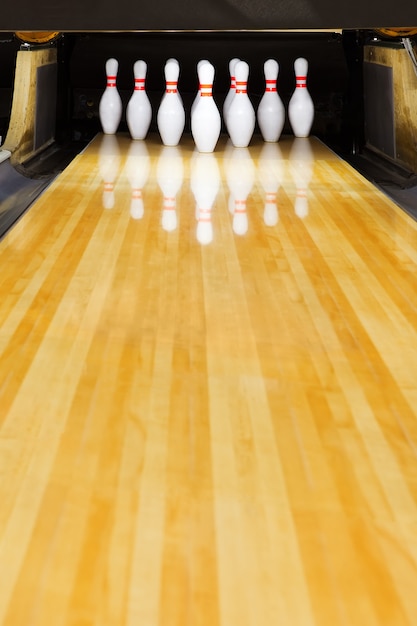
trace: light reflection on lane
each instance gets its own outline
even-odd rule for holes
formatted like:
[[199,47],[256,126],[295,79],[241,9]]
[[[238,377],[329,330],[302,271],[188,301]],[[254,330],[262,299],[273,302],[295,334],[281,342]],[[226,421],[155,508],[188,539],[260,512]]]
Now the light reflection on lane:
[[[234,233],[240,237],[250,232],[250,220],[262,215],[264,225],[270,228],[277,227],[280,218],[279,189],[285,190],[287,197],[286,208],[293,207],[294,214],[301,219],[307,218],[309,211],[308,191],[314,174],[314,152],[310,138],[292,138],[283,142],[262,142],[246,148],[235,148],[229,140],[225,141],[224,148],[212,153],[199,153],[190,142],[174,146],[155,145],[155,139],[144,141],[129,139],[121,135],[104,135],[99,139],[98,166],[102,187],[102,206],[106,209],[113,209],[118,201],[116,187],[123,182],[130,187],[129,213],[132,220],[141,220],[146,212],[144,190],[149,184],[151,204],[155,207],[155,182],[159,187],[162,197],[161,227],[168,233],[177,230],[180,211],[189,210],[189,195],[193,199],[196,223],[196,237],[201,245],[210,244],[215,236],[213,221],[214,211],[223,209],[225,202],[231,216],[230,224]],[[256,182],[263,202],[263,211],[248,211],[248,198],[255,188]],[[120,209],[126,208],[126,194],[120,193],[120,200],[125,206]],[[181,203],[177,204],[177,197],[181,190]],[[223,188],[225,194],[218,193]]]
[[139,140],[131,140],[125,167],[125,173],[130,184],[132,190],[130,208],[130,214],[133,219],[142,219],[144,212],[143,189],[148,179],[150,171],[150,158],[148,149],[145,141]]
[[163,205],[161,225],[164,230],[171,232],[177,228],[177,214],[176,197],[183,183],[184,171],[184,161],[181,150],[178,146],[162,146],[157,162],[156,178],[163,195]]

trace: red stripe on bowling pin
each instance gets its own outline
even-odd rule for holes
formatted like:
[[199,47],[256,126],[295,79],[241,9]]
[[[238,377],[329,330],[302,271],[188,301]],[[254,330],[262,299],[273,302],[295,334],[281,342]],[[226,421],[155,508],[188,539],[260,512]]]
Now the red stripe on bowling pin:
[[116,87],[116,76],[114,75],[111,75],[107,76],[107,87]]
[[166,84],[166,93],[177,93],[177,81],[167,81]]
[[236,81],[236,94],[246,94],[247,92],[247,81]]
[[145,79],[143,78],[136,78],[135,81],[135,85],[134,90],[137,91],[141,90],[145,90]]
[[211,96],[212,94],[212,84],[201,84],[200,87],[200,92],[201,96]]
[[276,82],[275,80],[266,79],[266,86],[265,91],[268,92],[275,92],[277,91]]
[[299,88],[306,88],[307,86],[307,76],[297,76],[296,79],[296,87]]

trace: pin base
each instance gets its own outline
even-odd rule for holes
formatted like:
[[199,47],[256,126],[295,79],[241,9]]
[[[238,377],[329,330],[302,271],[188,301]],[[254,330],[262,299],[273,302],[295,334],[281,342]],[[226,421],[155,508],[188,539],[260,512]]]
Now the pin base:
[[0,148],[0,163],[6,160],[11,157],[11,152]]

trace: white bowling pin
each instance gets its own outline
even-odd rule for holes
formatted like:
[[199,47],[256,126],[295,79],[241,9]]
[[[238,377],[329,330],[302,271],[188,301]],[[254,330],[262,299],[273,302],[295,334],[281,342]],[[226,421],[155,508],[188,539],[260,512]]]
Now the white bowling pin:
[[130,209],[130,214],[133,219],[142,219],[144,212],[144,206],[142,190],[145,185],[149,175],[150,169],[150,159],[146,143],[142,140],[133,140],[130,145],[125,167],[125,172],[131,186],[132,191]]
[[243,235],[247,232],[248,227],[247,206],[247,198],[253,187],[255,176],[255,167],[249,152],[248,148],[234,148],[226,165],[227,169],[226,173],[226,177],[229,189],[234,202],[233,225],[233,229],[236,234]]
[[116,133],[121,120],[122,112],[122,101],[116,85],[118,69],[118,60],[111,58],[106,61],[106,69],[107,83],[106,88],[99,102],[99,117],[104,134],[114,134]]
[[282,101],[277,92],[277,81],[279,70],[279,65],[275,59],[268,59],[264,64],[264,72],[266,85],[264,94],[258,106],[257,115],[258,124],[264,141],[269,142],[277,142],[281,135],[285,120],[285,109]]
[[221,127],[221,120],[220,113],[214,100],[212,94],[212,88],[215,70],[211,63],[205,62],[198,67],[198,72],[200,87],[200,94],[198,102],[193,111],[191,117],[191,131],[196,147],[199,152],[213,152],[219,138]]
[[309,138],[300,138],[294,138],[290,152],[289,159],[289,167],[296,186],[296,197],[294,205],[295,214],[302,219],[306,217],[309,213],[308,192],[309,186],[313,175],[314,161],[314,157]]
[[213,238],[213,229],[211,217],[212,210],[220,185],[220,174],[217,159],[213,154],[208,153],[204,154],[197,151],[192,159],[191,164],[190,186],[196,202],[197,230],[197,240],[202,244],[207,244],[211,242]]
[[121,157],[117,137],[113,134],[105,134],[102,138],[99,148],[98,157],[98,165],[103,184],[102,204],[105,209],[113,209],[115,202],[114,186],[119,172]]
[[252,137],[254,131],[256,118],[254,109],[247,93],[247,84],[249,73],[249,65],[243,61],[239,61],[235,67],[236,91],[235,95],[229,107],[227,118],[227,127],[233,146],[243,148],[248,146]]
[[288,115],[292,130],[296,137],[308,137],[310,133],[314,118],[314,105],[308,90],[307,85],[308,61],[304,58],[300,57],[295,60],[294,65],[294,69],[296,77],[296,86],[288,106]]
[[163,144],[167,146],[177,146],[179,142],[183,132],[185,124],[185,113],[183,104],[177,88],[180,68],[177,59],[168,59],[165,66],[165,72],[166,90],[162,98],[157,115],[157,125]]
[[0,163],[1,163],[11,157],[11,152],[8,150],[4,149],[1,147],[2,137],[0,137]]
[[[199,83],[198,90],[194,100],[191,107],[191,117],[192,115],[194,110],[199,100],[201,90],[200,87],[200,81]],[[199,73],[199,67],[204,64],[209,62],[207,61],[209,60],[199,60],[197,64],[197,76],[199,76],[198,71]]]
[[223,105],[223,119],[227,130],[227,117],[229,108],[235,94],[235,67],[237,63],[241,59],[234,58],[229,61],[230,86]]
[[168,232],[175,230],[177,225],[176,202],[176,197],[183,182],[184,170],[183,159],[179,148],[175,146],[165,146],[162,149],[158,159],[157,168],[157,180],[163,195],[162,228]]
[[279,219],[277,203],[277,194],[283,180],[283,158],[279,145],[275,142],[266,142],[263,146],[258,161],[258,178],[265,193],[264,218],[265,225],[270,226],[276,225]]
[[143,140],[147,135],[151,121],[152,115],[152,110],[150,102],[145,89],[145,84],[147,68],[146,62],[142,60],[138,60],[134,64],[133,70],[134,74],[135,84],[133,93],[128,103],[126,111],[126,121],[132,138],[136,140]]

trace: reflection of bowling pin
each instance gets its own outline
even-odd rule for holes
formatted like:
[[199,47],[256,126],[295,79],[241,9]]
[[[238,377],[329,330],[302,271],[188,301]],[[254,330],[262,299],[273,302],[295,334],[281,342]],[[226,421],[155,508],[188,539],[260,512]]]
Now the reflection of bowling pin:
[[[199,83],[198,90],[194,100],[191,107],[191,117],[192,117],[194,109],[199,101],[199,99],[201,91],[201,86],[199,81]],[[197,64],[197,75],[199,78],[199,68],[204,64],[208,62],[207,60],[199,60]]]
[[230,138],[234,146],[243,148],[248,146],[253,134],[255,125],[255,112],[247,93],[247,84],[249,72],[249,65],[243,61],[236,62],[235,71],[236,87],[235,94],[229,108],[227,116],[227,126]]
[[146,61],[139,60],[134,63],[134,72],[135,84],[133,93],[128,103],[126,111],[126,120],[132,139],[143,140],[146,136],[151,122],[152,114],[151,105],[145,89],[145,83],[147,67]]
[[272,59],[268,59],[264,64],[265,85],[265,92],[258,106],[257,115],[258,124],[264,141],[269,142],[274,142],[278,141],[281,135],[285,120],[285,110],[282,101],[277,92],[277,88],[276,84],[279,71],[279,66],[276,60]]
[[158,159],[157,168],[157,180],[164,197],[163,200],[162,226],[166,231],[174,231],[177,225],[176,204],[176,196],[182,184],[184,172],[183,159],[180,150],[174,146],[165,146],[162,149]]
[[307,194],[309,185],[313,174],[314,158],[310,142],[308,138],[295,138],[290,151],[289,160],[290,170],[296,185],[296,198],[294,206],[295,212],[298,217],[303,218],[307,216],[309,211]]
[[191,131],[196,147],[199,152],[213,152],[219,138],[221,127],[221,120],[219,111],[215,102],[212,96],[212,88],[214,77],[214,67],[210,62],[204,62],[198,68],[198,72],[200,88],[200,94],[199,99],[191,115]]
[[179,64],[177,60],[170,58],[166,63],[164,71],[165,72],[166,90],[162,98],[157,115],[157,125],[163,144],[167,146],[174,146],[178,145],[184,129],[185,123],[185,113],[183,104],[177,88],[179,73]]
[[113,209],[115,201],[114,190],[114,184],[119,172],[120,163],[121,159],[119,147],[116,135],[103,135],[101,139],[101,143],[99,148],[98,163],[100,174],[104,184],[103,187],[102,204],[105,209]]
[[197,239],[202,244],[207,244],[211,242],[213,238],[213,231],[211,217],[211,212],[219,189],[220,181],[220,174],[217,160],[213,154],[196,152],[191,162],[191,175],[190,186],[196,201],[197,226]]
[[308,137],[311,129],[314,118],[314,105],[307,88],[308,61],[304,58],[298,58],[294,63],[294,69],[296,77],[296,86],[288,106],[288,116],[293,132],[296,137]]
[[129,150],[126,161],[125,169],[126,175],[130,183],[132,190],[130,213],[133,219],[142,219],[144,212],[144,207],[142,193],[143,188],[148,178],[150,169],[150,158],[145,141],[133,140],[130,144]]
[[229,63],[230,85],[229,90],[226,96],[225,100],[223,104],[223,119],[227,130],[227,117],[229,108],[235,94],[235,69],[236,63],[240,60],[237,58],[232,58]]
[[118,60],[111,58],[106,61],[106,67],[107,83],[106,88],[100,100],[99,107],[99,116],[102,127],[105,134],[113,134],[117,131],[122,115],[122,102],[116,84],[118,69]]
[[277,193],[282,183],[283,177],[283,161],[281,151],[277,143],[265,143],[262,148],[258,161],[258,177],[263,189],[265,193],[264,221],[267,226],[273,226],[277,224],[278,220]]
[[234,232],[239,235],[246,234],[248,227],[248,223],[246,205],[248,196],[254,183],[255,171],[255,167],[251,158],[248,148],[234,148],[232,153],[227,163],[226,177],[230,192],[234,200],[233,227]]

